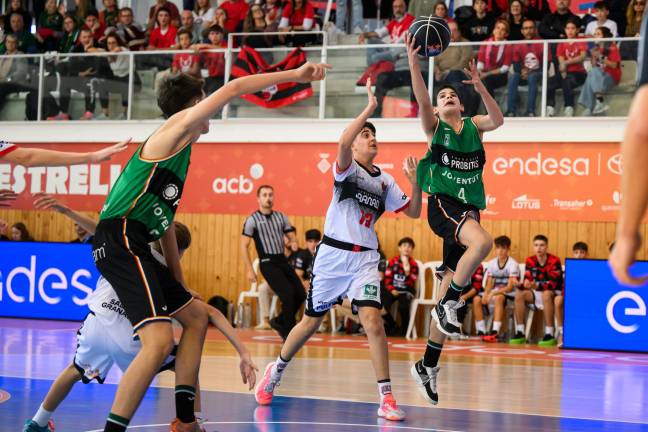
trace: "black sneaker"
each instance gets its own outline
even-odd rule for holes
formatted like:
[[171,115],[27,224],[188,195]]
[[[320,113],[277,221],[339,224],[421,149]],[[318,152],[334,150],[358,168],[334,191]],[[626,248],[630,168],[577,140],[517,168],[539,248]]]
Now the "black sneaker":
[[411,367],[411,375],[417,383],[420,392],[427,401],[434,405],[438,404],[437,382],[437,378],[440,367],[429,368],[424,366],[421,359]]
[[440,302],[432,309],[432,315],[439,331],[440,331],[446,335],[456,337],[460,335],[460,329],[461,325],[457,318],[457,310],[461,308],[464,304],[463,300],[456,301],[448,300],[444,302]]

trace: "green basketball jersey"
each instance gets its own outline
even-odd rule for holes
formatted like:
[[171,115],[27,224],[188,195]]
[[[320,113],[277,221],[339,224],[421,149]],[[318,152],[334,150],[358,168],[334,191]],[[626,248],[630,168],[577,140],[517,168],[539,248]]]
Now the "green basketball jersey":
[[173,221],[176,210],[179,204],[188,170],[191,152],[190,144],[173,155],[161,160],[145,160],[140,157],[144,142],[132,156],[117,180],[107,198],[100,215],[100,220],[115,218],[125,218],[139,221],[145,225],[151,237],[155,240],[160,238]]
[[439,119],[437,127],[431,141],[428,151],[417,167],[417,181],[422,190],[430,194],[443,194],[451,197],[459,202],[471,205],[481,209],[485,208],[485,194],[482,176],[485,163],[485,154],[479,131],[471,118],[464,118],[461,131],[457,134],[451,126]]

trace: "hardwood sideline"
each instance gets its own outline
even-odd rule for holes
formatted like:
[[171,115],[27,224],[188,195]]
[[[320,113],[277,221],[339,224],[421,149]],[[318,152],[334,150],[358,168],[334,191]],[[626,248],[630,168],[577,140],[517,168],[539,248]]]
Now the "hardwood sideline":
[[[235,302],[240,291],[249,289],[239,251],[239,242],[245,215],[199,214],[180,213],[177,219],[187,225],[192,233],[193,242],[182,262],[188,284],[206,298],[217,294]],[[512,239],[512,256],[521,262],[532,253],[532,237],[537,234],[545,234],[549,239],[549,252],[563,259],[571,256],[571,247],[577,241],[584,241],[589,245],[591,258],[607,258],[608,246],[614,240],[615,222],[605,222],[523,221],[519,220],[503,221],[482,220],[482,224],[494,237],[505,234]],[[441,259],[441,242],[430,230],[425,219],[414,220],[402,217],[381,219],[377,226],[378,235],[387,258],[396,255],[398,240],[405,236],[412,237],[416,243],[414,257],[424,262]],[[0,213],[0,219],[7,221],[10,226],[17,222],[25,223],[33,237],[40,241],[69,241],[75,238],[72,221],[53,211],[28,211],[2,209]],[[296,228],[300,245],[304,246],[304,232],[311,228],[323,229],[324,216],[288,216]],[[637,258],[644,260],[648,259],[648,242],[644,242]],[[644,239],[648,238],[648,224],[643,224],[641,232]],[[85,213],[96,218],[97,213]]]

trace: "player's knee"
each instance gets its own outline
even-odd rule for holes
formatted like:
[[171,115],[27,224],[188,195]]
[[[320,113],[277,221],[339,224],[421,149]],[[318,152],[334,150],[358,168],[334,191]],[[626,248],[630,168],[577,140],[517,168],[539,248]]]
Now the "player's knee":
[[478,307],[481,306],[481,297],[479,296],[474,296],[472,302],[474,307]]
[[364,329],[367,334],[376,335],[380,335],[380,333],[384,331],[383,321],[379,313],[375,313],[377,314],[372,314],[366,317],[365,318],[362,323]]
[[549,302],[553,303],[553,293],[550,291],[544,291],[542,294],[543,300],[545,303]]
[[504,305],[506,299],[505,298],[503,295],[499,295],[495,297],[496,306],[497,305],[501,306]]
[[484,257],[488,255],[492,249],[493,247],[493,239],[491,235],[484,231],[483,230],[481,237],[478,242],[478,246],[481,253]]
[[554,305],[557,307],[562,307],[563,305],[564,299],[565,298],[561,295],[554,297]]

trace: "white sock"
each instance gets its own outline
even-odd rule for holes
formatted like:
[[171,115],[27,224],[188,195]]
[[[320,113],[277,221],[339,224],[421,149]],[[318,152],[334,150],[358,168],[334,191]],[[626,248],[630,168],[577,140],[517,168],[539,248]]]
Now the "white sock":
[[563,334],[563,326],[557,326],[557,333],[561,335]]
[[385,396],[391,394],[392,394],[392,390],[391,381],[389,380],[383,380],[385,381],[378,382],[378,389],[381,403],[382,403]]
[[281,357],[280,355],[279,355],[271,371],[271,377],[273,381],[278,381],[280,380],[283,373],[289,362],[290,361],[284,361]]
[[480,330],[482,333],[485,333],[485,322],[484,320],[480,320],[476,322],[476,329],[479,333]]
[[501,324],[503,324],[499,321],[494,321],[493,326],[493,331],[499,333],[499,332],[501,328]]
[[52,414],[53,413],[44,409],[42,404],[41,404],[37,412],[32,419],[35,422],[40,426],[43,427],[47,426]]
[[552,326],[545,326],[545,334],[547,334],[553,336],[554,334],[554,327]]
[[521,333],[524,333],[525,328],[524,324],[517,324],[516,327],[516,334],[517,332]]

